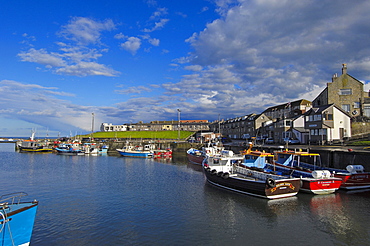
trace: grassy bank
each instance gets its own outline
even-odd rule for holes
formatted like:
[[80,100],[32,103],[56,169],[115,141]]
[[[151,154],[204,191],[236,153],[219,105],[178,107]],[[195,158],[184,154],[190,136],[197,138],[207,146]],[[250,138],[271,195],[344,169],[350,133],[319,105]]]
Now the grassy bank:
[[352,142],[347,144],[349,146],[370,146],[370,141],[356,141]]
[[[109,138],[113,139],[120,138],[127,138],[136,139],[141,138],[146,139],[150,138],[151,139],[178,139],[178,131],[126,131],[124,132],[97,132],[93,133],[93,138],[105,138],[103,139]],[[185,131],[180,131],[180,139],[185,140],[195,132]],[[81,138],[86,138],[91,137],[91,133],[86,135],[82,135]]]

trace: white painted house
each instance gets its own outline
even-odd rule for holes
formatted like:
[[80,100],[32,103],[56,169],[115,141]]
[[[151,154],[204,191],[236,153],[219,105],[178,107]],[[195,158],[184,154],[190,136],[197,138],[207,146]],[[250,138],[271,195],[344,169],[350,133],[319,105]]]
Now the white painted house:
[[304,128],[305,126],[305,119],[304,115],[301,115],[292,120],[292,126],[291,130],[293,134],[292,134],[295,138],[299,140],[300,143],[304,144],[308,143],[308,130]]
[[309,130],[308,141],[312,143],[325,143],[335,141],[342,141],[347,138],[351,137],[351,118],[345,111],[334,104],[329,104],[331,105],[327,105],[311,108],[305,115],[305,128]]

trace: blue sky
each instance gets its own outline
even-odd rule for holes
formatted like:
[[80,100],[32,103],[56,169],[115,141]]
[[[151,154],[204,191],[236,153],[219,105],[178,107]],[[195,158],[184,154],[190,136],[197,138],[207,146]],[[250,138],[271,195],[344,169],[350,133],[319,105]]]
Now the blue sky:
[[32,128],[36,130],[37,137],[86,133],[91,131],[92,113],[94,113],[94,129],[98,130],[102,122],[117,124],[142,121],[177,119],[177,109],[181,109],[181,118],[216,120],[220,116],[224,119],[263,111],[267,107],[299,99],[312,100],[330,81],[334,73],[340,74],[342,63],[347,64],[349,74],[364,82],[367,91],[370,78],[370,2],[361,0],[353,2],[341,0],[337,1],[231,0],[198,0],[176,1],[163,0],[109,1],[60,1],[48,0],[30,1],[23,0],[15,2],[5,0],[0,3],[1,36],[0,77],[0,136],[30,136]]

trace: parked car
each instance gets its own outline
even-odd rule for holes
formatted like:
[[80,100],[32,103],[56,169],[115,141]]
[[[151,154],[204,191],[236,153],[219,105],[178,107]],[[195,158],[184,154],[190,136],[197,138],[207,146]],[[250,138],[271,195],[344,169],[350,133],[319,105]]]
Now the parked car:
[[266,144],[273,144],[274,143],[274,139],[272,138],[267,138],[265,141]]
[[284,138],[283,141],[286,145],[286,143],[291,144],[298,144],[301,142],[299,140],[290,138]]

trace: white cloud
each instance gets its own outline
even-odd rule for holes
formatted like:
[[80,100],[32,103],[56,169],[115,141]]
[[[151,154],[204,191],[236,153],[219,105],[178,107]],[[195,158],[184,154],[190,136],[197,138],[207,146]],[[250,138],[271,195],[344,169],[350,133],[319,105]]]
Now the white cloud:
[[185,69],[191,71],[198,71],[198,72],[202,70],[204,68],[202,66],[198,65],[193,65],[189,66],[186,66]]
[[112,20],[109,19],[104,21],[96,21],[89,18],[81,17],[73,17],[67,25],[63,26],[61,32],[60,30],[60,35],[67,39],[72,40],[82,45],[93,44],[100,42],[101,31],[109,31],[114,29],[115,25]]
[[[18,136],[28,136],[30,128],[29,126],[41,128],[48,128],[50,132],[61,132],[61,136],[68,136],[71,130],[74,135],[77,130],[79,134],[91,131],[91,125],[92,113],[94,113],[96,125],[94,130],[98,130],[101,122],[115,122],[122,119],[122,115],[131,114],[137,114],[130,111],[136,108],[134,104],[127,108],[113,107],[106,107],[84,106],[74,104],[65,97],[75,96],[68,92],[61,91],[58,87],[47,87],[36,84],[30,84],[9,80],[0,80],[0,107],[4,110],[0,110],[2,123],[2,127],[6,128],[11,126],[4,126],[9,123],[4,119],[12,119],[9,124],[18,124],[18,122],[23,122],[19,128],[24,129],[14,134]],[[141,106],[145,105],[145,99],[135,99],[134,102],[140,102]],[[161,100],[157,99],[157,104]]]
[[149,29],[150,28],[146,28],[142,31],[147,32],[152,32],[157,30],[162,29],[169,20],[170,19],[162,19],[158,22],[155,22],[154,25],[154,27],[153,27]]
[[41,64],[46,66],[57,67],[64,66],[65,64],[64,60],[57,54],[55,53],[50,54],[44,49],[37,50],[33,48],[31,48],[26,52],[22,52],[18,54],[22,61],[33,62]]
[[121,44],[120,46],[124,49],[128,51],[133,55],[135,55],[138,49],[140,48],[141,44],[141,39],[140,39],[136,37],[129,37],[126,42],[122,43]]
[[[48,69],[58,74],[77,76],[94,76],[98,75],[103,76],[115,76],[120,73],[103,64],[98,63],[97,61],[104,53],[108,52],[108,48],[101,48],[97,49],[88,47],[87,45],[96,44],[101,45],[100,40],[101,32],[111,30],[115,28],[114,23],[110,20],[106,20],[101,22],[86,18],[80,17],[75,17],[70,21],[68,25],[62,27],[61,35],[68,40],[71,40],[77,43],[77,45],[59,41],[55,43],[59,46],[59,50],[53,52],[49,52],[45,49],[40,49],[30,48],[29,50],[21,52],[17,55],[22,59],[20,61],[37,63],[43,65]],[[115,38],[122,38],[122,34],[117,34]]]
[[96,75],[112,77],[112,76],[116,76],[117,72],[112,69],[109,68],[104,65],[94,62],[87,62],[81,61],[76,64],[62,67],[55,70],[57,74],[65,74],[84,77],[85,76],[92,76]]
[[157,8],[157,9],[152,15],[150,18],[151,19],[157,19],[157,18],[168,14],[168,9],[166,8]]
[[90,50],[88,49],[84,51],[79,49],[71,48],[64,48],[64,47],[60,49],[60,53],[52,52],[54,53],[48,53],[45,49],[37,50],[31,48],[26,52],[22,52],[18,54],[22,61],[32,62],[44,65],[48,68],[53,70],[56,74],[63,74],[77,76],[92,76],[96,75],[107,76],[116,76],[118,72],[102,64],[93,61],[102,56],[103,55],[95,50]]
[[149,92],[152,90],[146,86],[138,86],[136,87],[129,87],[128,89],[116,90],[115,92],[119,94],[141,94],[143,92]]
[[114,38],[119,39],[123,39],[127,38],[124,34],[120,33],[119,33],[115,35]]
[[159,46],[160,40],[155,38],[150,38],[149,41],[150,44],[154,46]]

